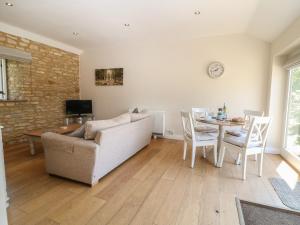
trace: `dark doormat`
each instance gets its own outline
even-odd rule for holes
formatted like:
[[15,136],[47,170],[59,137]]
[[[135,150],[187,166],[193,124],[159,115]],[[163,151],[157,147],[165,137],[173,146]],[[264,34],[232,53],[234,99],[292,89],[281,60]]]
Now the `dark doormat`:
[[242,200],[236,198],[236,202],[240,224],[241,225],[300,225],[300,212],[271,206]]

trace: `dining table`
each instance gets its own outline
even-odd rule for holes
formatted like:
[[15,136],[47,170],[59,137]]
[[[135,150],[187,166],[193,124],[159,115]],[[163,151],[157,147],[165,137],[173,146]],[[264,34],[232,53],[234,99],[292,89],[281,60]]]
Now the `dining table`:
[[225,131],[225,127],[241,127],[245,125],[245,122],[243,121],[237,122],[230,119],[224,120],[211,119],[199,118],[201,119],[196,119],[197,122],[210,125],[218,126],[219,133],[218,137],[218,141],[217,150],[218,154],[219,154],[221,146],[221,143],[224,137]]

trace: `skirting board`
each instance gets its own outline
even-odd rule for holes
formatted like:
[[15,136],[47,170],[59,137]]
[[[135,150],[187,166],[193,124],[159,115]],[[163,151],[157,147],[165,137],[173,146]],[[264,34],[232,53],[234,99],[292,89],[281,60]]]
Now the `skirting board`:
[[171,139],[176,140],[183,140],[183,135],[178,135],[174,134],[176,135],[165,135],[161,138]]
[[280,154],[281,150],[280,152],[280,149],[272,146],[266,146],[265,151],[265,153],[276,154]]
[[[274,154],[280,154],[280,149],[270,146],[267,146],[265,150],[265,153]],[[175,134],[173,135],[164,135],[162,138],[177,140],[183,140],[183,135]]]

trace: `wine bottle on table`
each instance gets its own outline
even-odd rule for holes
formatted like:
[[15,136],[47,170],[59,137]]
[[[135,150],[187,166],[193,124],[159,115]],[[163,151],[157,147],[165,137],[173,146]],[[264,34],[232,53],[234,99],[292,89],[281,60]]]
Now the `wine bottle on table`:
[[227,110],[225,102],[223,108],[223,113],[224,119],[227,119]]

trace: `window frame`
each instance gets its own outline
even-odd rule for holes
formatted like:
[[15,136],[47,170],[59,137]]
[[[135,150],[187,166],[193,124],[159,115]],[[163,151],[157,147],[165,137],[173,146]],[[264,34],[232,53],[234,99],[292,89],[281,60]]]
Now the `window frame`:
[[290,102],[292,87],[292,70],[296,68],[300,68],[300,64],[296,64],[288,69],[288,78],[286,86],[285,106],[284,119],[284,128],[283,149],[288,152],[293,151],[293,148],[289,147],[287,143],[288,135],[288,122],[289,118]]
[[0,92],[2,88],[2,92],[4,93],[0,93],[0,100],[7,100],[7,79],[6,75],[7,77],[6,70],[6,60],[1,58],[0,59]]
[[291,72],[292,68],[288,69],[288,78],[286,86],[285,101],[284,121],[284,137],[283,144],[284,149],[288,151],[287,145],[288,131],[288,123],[289,109],[290,101],[291,83]]

